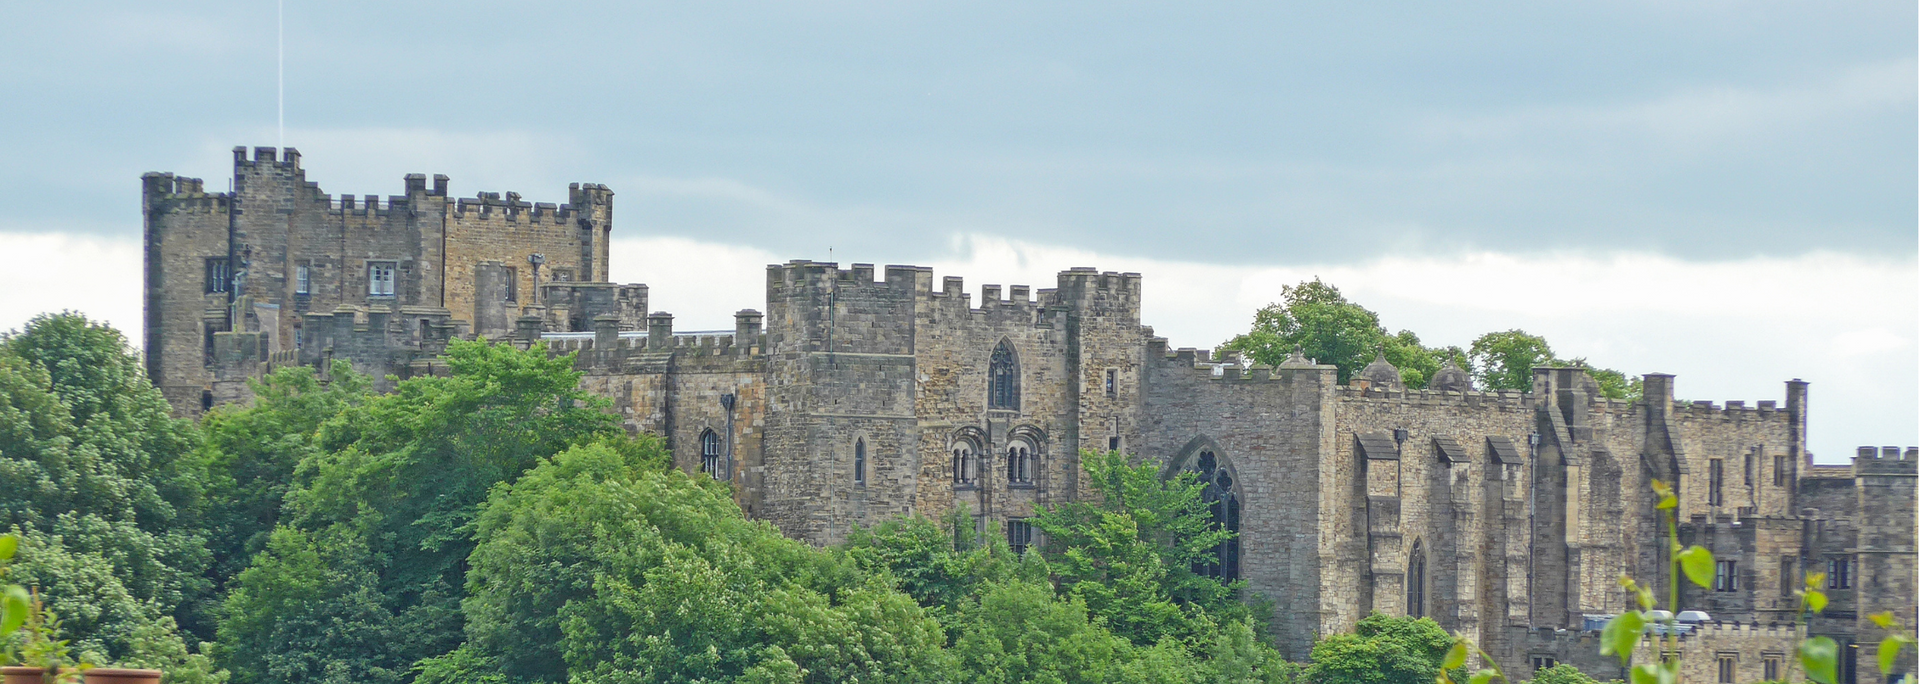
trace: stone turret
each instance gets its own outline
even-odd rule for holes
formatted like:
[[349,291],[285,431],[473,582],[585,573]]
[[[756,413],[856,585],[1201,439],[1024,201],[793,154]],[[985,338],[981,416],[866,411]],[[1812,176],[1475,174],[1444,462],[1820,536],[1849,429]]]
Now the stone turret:
[[1376,359],[1357,374],[1354,379],[1356,385],[1363,381],[1369,387],[1391,390],[1404,390],[1405,386],[1401,378],[1399,369],[1386,360],[1383,352],[1377,352]]
[[1469,392],[1473,390],[1471,375],[1465,370],[1459,367],[1453,360],[1449,359],[1445,364],[1435,375],[1429,384],[1430,388],[1438,391]]

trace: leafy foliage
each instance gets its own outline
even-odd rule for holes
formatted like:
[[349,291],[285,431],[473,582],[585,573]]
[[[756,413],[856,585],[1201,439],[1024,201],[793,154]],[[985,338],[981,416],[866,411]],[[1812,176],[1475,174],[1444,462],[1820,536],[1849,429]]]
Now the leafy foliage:
[[18,555],[9,572],[12,582],[39,589],[48,613],[57,616],[73,650],[90,661],[159,664],[177,681],[206,681],[218,677],[203,657],[192,652],[181,626],[206,626],[208,617],[195,609],[212,588],[203,574],[211,559],[202,532],[204,470],[193,456],[195,433],[189,423],[171,418],[169,406],[148,381],[140,361],[117,331],[70,313],[37,316],[21,331],[0,336],[0,526],[17,534]]
[[448,347],[449,377],[414,378],[400,383],[392,394],[356,400],[336,397],[341,411],[323,422],[311,442],[318,448],[296,466],[278,526],[248,569],[236,576],[218,634],[237,681],[406,681],[416,660],[453,651],[463,638],[466,559],[473,548],[471,523],[491,487],[516,477],[545,458],[574,446],[617,436],[617,422],[600,399],[580,391],[571,356],[549,359],[544,349],[521,350],[478,342],[456,342]]
[[1456,640],[1431,619],[1395,617],[1374,613],[1359,621],[1354,632],[1327,636],[1316,643],[1311,652],[1312,663],[1305,672],[1307,679],[1318,684],[1431,684],[1441,674],[1443,661]]

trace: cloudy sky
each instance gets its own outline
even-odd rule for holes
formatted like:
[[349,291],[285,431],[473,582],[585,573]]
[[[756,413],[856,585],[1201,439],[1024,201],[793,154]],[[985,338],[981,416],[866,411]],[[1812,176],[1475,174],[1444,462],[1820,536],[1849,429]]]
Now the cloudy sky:
[[448,173],[456,195],[513,190],[535,201],[564,201],[568,181],[604,182],[616,191],[616,279],[650,283],[657,307],[679,314],[681,327],[727,327],[731,310],[761,306],[764,264],[794,258],[926,265],[969,282],[1051,284],[1054,271],[1081,265],[1145,273],[1147,322],[1176,346],[1210,347],[1239,330],[1285,285],[1318,275],[1431,344],[1466,344],[1483,331],[1521,328],[1548,336],[1557,351],[1632,373],[1676,372],[1682,399],[1781,399],[1787,378],[1812,381],[1812,450],[1827,461],[1860,444],[1920,444],[1920,270],[1917,266],[1916,9],[1914,2],[1294,3],[642,3],[285,3],[285,134],[276,127],[274,3],[22,3],[0,30],[0,253],[0,330],[43,310],[75,307],[139,333],[138,174],[172,170],[225,189],[232,145],[298,146],[310,177],[331,193],[398,194],[405,172]]

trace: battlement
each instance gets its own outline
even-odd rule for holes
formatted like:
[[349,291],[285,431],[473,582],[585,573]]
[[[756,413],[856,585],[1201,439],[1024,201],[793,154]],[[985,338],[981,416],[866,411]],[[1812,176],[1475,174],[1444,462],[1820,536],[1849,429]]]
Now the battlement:
[[1875,447],[1871,446],[1859,446],[1852,467],[1855,475],[1911,475],[1920,474],[1920,447],[1908,446],[1903,452],[1901,448],[1896,446]]
[[288,168],[296,171],[300,170],[299,162],[300,154],[295,148],[289,147],[282,149],[264,146],[252,147],[253,157],[248,159],[248,148],[244,146],[235,146],[232,151],[236,169],[256,167],[263,164]]
[[1672,405],[1675,417],[1688,418],[1722,418],[1732,420],[1766,420],[1782,415],[1776,400],[1762,400],[1755,402],[1755,406],[1747,406],[1744,400],[1727,400],[1723,405],[1708,401],[1674,401]]
[[796,259],[784,264],[776,264],[767,266],[769,295],[791,295],[807,290],[817,290],[848,294],[889,292],[897,296],[910,296],[915,292],[920,274],[931,273],[931,268],[906,265],[887,265],[884,270],[884,279],[876,280],[874,264],[854,264],[842,270],[837,263]]
[[563,225],[570,223],[578,211],[575,204],[556,205],[548,202],[529,202],[521,200],[521,194],[514,192],[503,193],[480,191],[472,198],[459,198],[448,203],[449,213],[454,217],[465,218],[470,214],[477,214],[480,219],[492,218],[496,214],[510,222],[525,220],[532,223],[544,223]]

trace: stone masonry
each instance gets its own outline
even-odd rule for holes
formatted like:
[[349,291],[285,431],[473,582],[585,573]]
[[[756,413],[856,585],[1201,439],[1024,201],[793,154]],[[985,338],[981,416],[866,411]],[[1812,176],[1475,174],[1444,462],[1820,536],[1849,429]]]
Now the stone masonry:
[[[733,332],[675,332],[672,314],[647,311],[647,286],[607,283],[612,193],[604,185],[574,184],[565,205],[523,202],[516,193],[449,198],[446,176],[407,175],[404,195],[332,198],[304,179],[296,150],[235,148],[233,193],[206,193],[200,180],[153,173],[143,177],[147,245],[146,354],[149,373],[181,416],[247,398],[245,381],[275,366],[344,360],[384,381],[444,371],[437,358],[450,340],[483,338],[575,356],[586,389],[610,398],[631,431],[662,434],[681,468],[732,482],[742,508],[794,537],[825,545],[887,518],[967,510],[982,530],[1020,543],[1036,507],[1089,496],[1078,456],[1084,450],[1120,450],[1171,475],[1191,471],[1206,481],[1217,521],[1240,532],[1210,572],[1238,579],[1276,604],[1278,648],[1301,660],[1317,636],[1347,629],[1370,611],[1423,616],[1478,639],[1511,672],[1547,662],[1570,662],[1612,679],[1587,626],[1629,607],[1620,574],[1665,585],[1665,542],[1649,485],[1656,477],[1677,484],[1682,541],[1711,548],[1725,577],[1713,590],[1688,589],[1682,603],[1713,616],[1684,640],[1690,663],[1735,656],[1739,681],[1755,680],[1804,633],[1835,637],[1848,655],[1847,681],[1879,679],[1872,649],[1882,635],[1864,616],[1890,609],[1910,628],[1916,623],[1916,449],[1863,447],[1849,466],[1815,466],[1806,450],[1807,382],[1785,382],[1783,400],[1676,403],[1672,375],[1645,375],[1643,401],[1613,401],[1579,368],[1537,368],[1530,391],[1478,391],[1457,367],[1444,370],[1429,390],[1407,389],[1384,359],[1339,385],[1334,368],[1297,356],[1275,368],[1170,345],[1140,323],[1141,275],[1070,268],[1049,288],[981,286],[977,302],[959,279],[919,267],[793,261],[767,267],[765,310],[739,310]],[[1794,628],[1793,590],[1807,571],[1828,572],[1833,606],[1811,624]]]

